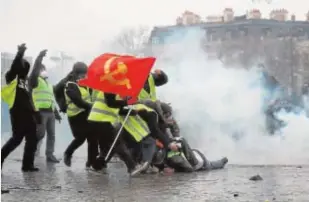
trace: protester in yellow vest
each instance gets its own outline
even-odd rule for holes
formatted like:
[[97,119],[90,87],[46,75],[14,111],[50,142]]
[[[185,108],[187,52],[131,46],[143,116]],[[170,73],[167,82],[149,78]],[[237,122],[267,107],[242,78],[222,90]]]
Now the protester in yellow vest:
[[92,106],[91,95],[89,89],[78,85],[78,80],[86,76],[87,70],[87,64],[80,62],[74,64],[71,76],[64,89],[67,106],[66,112],[70,126],[74,139],[67,148],[64,154],[64,162],[67,166],[71,166],[71,162],[72,156],[75,150],[81,146],[87,138],[88,146],[88,157],[86,167],[92,167],[96,170],[96,158],[98,154],[98,145],[97,140],[93,133],[91,132],[93,127],[88,121],[87,119]]
[[48,76],[46,68],[42,63],[42,61],[46,54],[46,50],[42,50],[39,54],[35,61],[34,66],[29,78],[29,87],[30,87],[35,108],[40,114],[41,118],[41,123],[37,127],[37,132],[38,142],[36,155],[38,156],[40,152],[42,141],[44,137],[47,131],[46,151],[45,153],[47,162],[59,163],[59,160],[54,156],[55,142],[55,120],[61,121],[61,118],[55,106],[53,87],[47,80]]
[[149,77],[145,83],[143,88],[140,93],[138,97],[139,99],[139,103],[145,104],[146,106],[150,107],[156,111],[158,115],[160,125],[167,125],[167,121],[165,119],[161,105],[162,104],[159,99],[157,99],[156,91],[156,87],[164,85],[168,82],[168,78],[166,74],[161,70],[157,69],[153,72],[155,73],[150,73]]
[[9,70],[5,76],[7,86],[2,87],[1,92],[1,96],[3,101],[9,105],[12,129],[12,136],[4,145],[1,150],[1,165],[10,153],[15,150],[16,147],[19,146],[25,136],[25,146],[23,158],[22,163],[22,171],[27,172],[32,172],[40,170],[34,166],[34,157],[36,149],[37,142],[36,131],[36,124],[40,122],[40,118],[35,111],[29,91],[28,91],[26,79],[30,68],[30,64],[25,60],[23,58],[27,45],[23,44],[18,47],[18,52]]
[[148,79],[145,84],[138,97],[139,99],[138,103],[142,103],[145,104],[156,111],[158,113],[156,113],[152,111],[143,111],[140,115],[148,124],[149,127],[152,132],[152,136],[157,139],[158,139],[163,143],[166,148],[168,148],[171,141],[168,136],[161,131],[159,127],[158,120],[165,121],[165,119],[163,115],[163,111],[161,107],[161,104],[159,100],[157,100],[156,91],[156,86],[161,86],[167,83],[168,82],[168,78],[166,74],[161,70],[158,69],[149,75]]
[[141,100],[149,100],[156,101],[157,99],[156,91],[156,87],[164,85],[168,82],[168,76],[161,70],[157,69],[153,72],[155,73],[150,73],[146,82],[145,83],[143,88],[140,93],[138,98]]
[[[128,112],[128,110],[123,108],[127,106],[127,102],[114,94],[99,92],[96,98],[96,100],[89,115],[88,120],[93,123],[93,130],[97,137],[99,137],[99,141],[100,147],[102,152],[99,159],[100,165],[105,167],[107,162],[104,161],[105,158],[115,138],[117,132],[113,126],[119,122],[124,123],[124,119]],[[131,115],[125,124],[124,129],[131,138],[131,139],[139,144],[144,143],[148,143],[148,156],[149,154],[151,159],[156,145],[152,145],[152,141],[155,141],[148,135],[149,131],[147,125],[141,118],[137,116],[137,110],[132,110]],[[121,160],[123,160],[127,167],[129,173],[132,176],[136,175],[146,169],[148,164],[138,165],[133,159],[130,152],[126,146],[124,142],[124,133],[119,138],[114,148],[113,153],[117,153]]]

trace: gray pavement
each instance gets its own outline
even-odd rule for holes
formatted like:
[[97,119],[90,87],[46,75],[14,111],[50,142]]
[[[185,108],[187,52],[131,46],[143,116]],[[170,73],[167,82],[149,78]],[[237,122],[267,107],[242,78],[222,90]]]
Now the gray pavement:
[[[216,201],[251,201],[255,202],[262,201],[309,201],[309,166],[250,166],[228,165],[225,169],[211,172],[204,172],[189,174],[154,174],[142,175],[131,179],[126,173],[122,163],[111,163],[106,174],[85,170],[85,158],[75,158],[71,168],[67,168],[62,163],[54,165],[46,163],[44,158],[37,159],[36,164],[42,169],[37,173],[22,173],[20,170],[21,162],[12,157],[5,161],[2,173],[2,190],[9,190],[9,193],[2,194],[2,201],[36,201],[76,201],[87,201],[91,202],[100,201],[115,201],[119,202],[136,201]],[[263,181],[250,181],[249,177],[259,174],[263,177]]]

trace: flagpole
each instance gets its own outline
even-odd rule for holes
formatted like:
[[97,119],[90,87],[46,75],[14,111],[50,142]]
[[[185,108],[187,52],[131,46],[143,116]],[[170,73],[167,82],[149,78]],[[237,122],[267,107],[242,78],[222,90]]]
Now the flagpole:
[[134,107],[130,107],[130,108],[122,124],[121,123],[121,127],[118,132],[115,138],[113,143],[110,148],[105,158],[105,160],[106,162],[109,157],[119,137],[124,127],[124,125],[127,121],[129,117],[131,112],[132,112],[133,108]]

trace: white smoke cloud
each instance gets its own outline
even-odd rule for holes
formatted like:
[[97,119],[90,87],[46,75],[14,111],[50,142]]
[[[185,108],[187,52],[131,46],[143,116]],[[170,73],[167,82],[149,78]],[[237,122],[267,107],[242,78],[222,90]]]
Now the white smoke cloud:
[[[206,156],[211,159],[217,158],[223,156],[229,157],[231,163],[250,164],[275,164],[308,163],[309,159],[307,155],[309,147],[307,134],[309,129],[308,120],[304,115],[297,115],[280,114],[280,117],[287,121],[288,125],[282,131],[281,135],[269,136],[265,131],[265,118],[262,112],[262,100],[264,91],[259,84],[259,73],[256,69],[246,70],[238,68],[225,68],[223,64],[219,61],[211,61],[206,59],[205,53],[200,46],[200,40],[203,34],[201,31],[193,31],[186,35],[184,39],[175,44],[173,48],[166,48],[165,51],[157,61],[157,66],[164,69],[168,73],[170,81],[167,85],[158,89],[160,95],[163,101],[171,102],[181,127],[182,135],[186,137],[193,146],[198,148],[205,152]],[[170,63],[160,59],[168,55]]]

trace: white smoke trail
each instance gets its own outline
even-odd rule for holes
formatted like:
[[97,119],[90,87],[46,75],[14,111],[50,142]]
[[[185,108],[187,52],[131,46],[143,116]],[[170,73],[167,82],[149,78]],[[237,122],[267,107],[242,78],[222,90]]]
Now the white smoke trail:
[[[210,61],[206,59],[204,51],[200,47],[200,40],[204,32],[194,31],[187,34],[184,39],[175,44],[173,48],[166,48],[165,51],[158,60],[157,67],[162,68],[169,74],[169,83],[164,87],[158,89],[161,96],[164,101],[171,102],[181,126],[182,133],[195,147],[199,148],[205,152],[207,157],[212,159],[224,156],[228,156],[231,163],[250,164],[277,164],[308,163],[308,129],[309,131],[308,119],[300,115],[290,115],[282,114],[281,116],[288,119],[288,126],[282,130],[284,139],[281,135],[269,136],[265,131],[265,124],[264,117],[262,113],[262,99],[264,90],[259,85],[254,88],[253,86],[259,82],[259,73],[254,69],[250,70],[246,70],[234,68],[225,68],[221,62],[217,61]],[[171,62],[161,59],[168,55]]]

